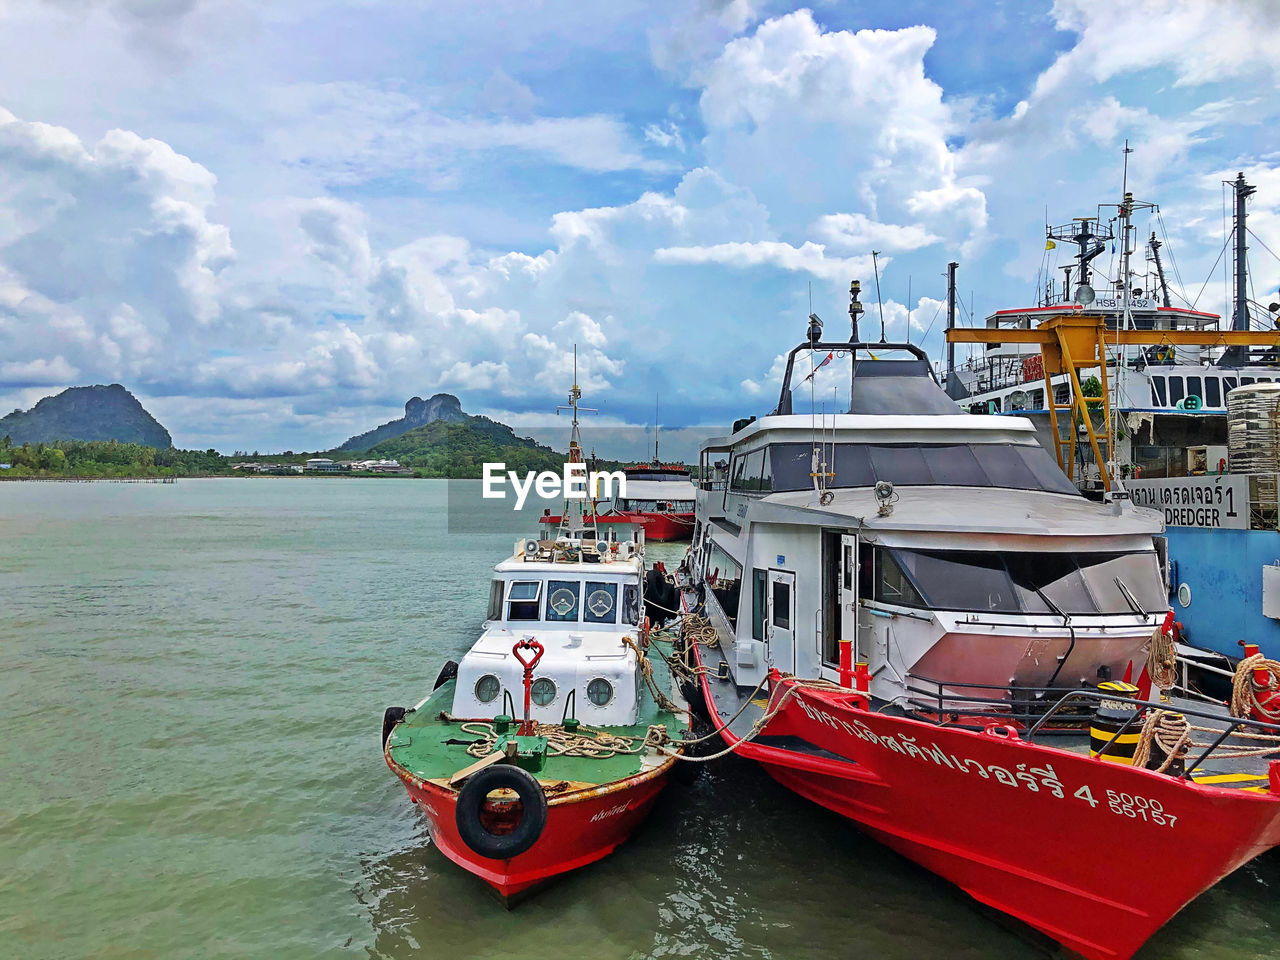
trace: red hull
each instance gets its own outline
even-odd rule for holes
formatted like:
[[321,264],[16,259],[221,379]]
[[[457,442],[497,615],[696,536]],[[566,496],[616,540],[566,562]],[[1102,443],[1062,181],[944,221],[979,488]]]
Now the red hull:
[[[767,726],[763,736],[797,737],[827,753],[797,752],[757,742],[743,743],[738,753],[761,762],[778,783],[854,821],[890,847],[961,887],[977,900],[1013,916],[1092,960],[1127,958],[1184,905],[1245,862],[1280,843],[1280,802],[1272,795],[1193,785],[1165,775],[1101,761],[1060,749],[871,712],[847,692],[799,688]],[[774,687],[772,703],[795,685],[783,680]],[[704,693],[711,704],[711,687],[704,676]]]
[[643,526],[646,541],[670,541],[691,539],[694,522],[694,513],[650,513],[634,511],[621,511],[612,515],[625,518]]
[[457,792],[416,778],[388,759],[389,766],[405,784],[411,799],[425,813],[433,842],[447,858],[484,880],[505,900],[525,892],[550,879],[604,858],[625,841],[643,820],[666,781],[674,760],[657,769],[604,787],[575,792],[549,801],[546,827],[536,843],[526,852],[511,859],[495,860],[479,856],[464,843],[457,830],[455,813]]

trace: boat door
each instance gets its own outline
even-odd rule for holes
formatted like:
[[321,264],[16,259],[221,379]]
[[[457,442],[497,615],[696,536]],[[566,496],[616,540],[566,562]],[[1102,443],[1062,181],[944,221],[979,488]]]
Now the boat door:
[[795,674],[797,670],[794,636],[795,610],[795,573],[770,569],[768,573],[767,614],[766,636],[768,657],[775,667]]
[[[844,533],[841,537],[841,563],[839,587],[838,591],[839,629],[838,641],[850,643],[854,661],[859,658],[857,634],[858,538]],[[837,643],[836,652],[837,663],[839,660],[839,646]]]

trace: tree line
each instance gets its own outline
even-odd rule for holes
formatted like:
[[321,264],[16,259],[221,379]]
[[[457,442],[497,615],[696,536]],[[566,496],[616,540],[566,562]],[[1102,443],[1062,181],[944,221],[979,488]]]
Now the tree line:
[[14,445],[7,435],[0,439],[0,464],[9,463],[8,469],[0,470],[0,476],[58,476],[114,478],[217,475],[229,473],[230,460],[212,448],[204,451],[172,448],[161,449],[141,444],[112,441],[82,441],[70,440]]

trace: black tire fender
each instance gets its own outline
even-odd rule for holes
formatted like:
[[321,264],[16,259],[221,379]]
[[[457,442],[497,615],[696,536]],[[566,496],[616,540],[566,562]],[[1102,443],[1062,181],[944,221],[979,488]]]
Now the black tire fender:
[[396,725],[403,720],[407,712],[407,708],[401,707],[388,707],[384,712],[381,743],[385,751],[388,738]]
[[433,691],[437,689],[445,683],[457,677],[459,666],[457,662],[449,659],[443,666],[437,678],[433,687]]
[[[507,763],[499,763],[481,770],[468,779],[458,795],[455,814],[456,825],[461,839],[477,855],[490,859],[509,859],[528,851],[540,838],[547,824],[548,804],[541,786],[533,775],[521,768]],[[523,815],[517,827],[510,834],[496,835],[486,830],[480,819],[481,811],[490,792],[503,788],[514,790],[523,807]]]

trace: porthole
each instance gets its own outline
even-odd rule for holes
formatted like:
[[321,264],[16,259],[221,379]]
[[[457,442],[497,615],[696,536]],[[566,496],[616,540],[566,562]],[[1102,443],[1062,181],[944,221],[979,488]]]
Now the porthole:
[[486,674],[477,681],[475,687],[475,694],[478,701],[482,703],[489,703],[496,699],[501,691],[501,683],[494,674]]
[[530,695],[533,703],[539,706],[544,706],[550,703],[555,699],[556,691],[556,684],[548,678],[538,678],[531,684]]
[[611,683],[603,678],[595,678],[588,683],[587,692],[588,698],[592,704],[603,707],[613,699],[614,689]]
[[1184,582],[1179,585],[1177,593],[1178,600],[1181,606],[1185,609],[1191,605],[1192,597],[1192,591],[1190,585]]

